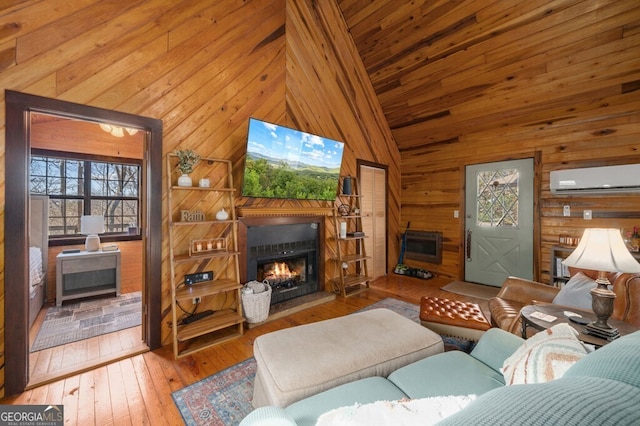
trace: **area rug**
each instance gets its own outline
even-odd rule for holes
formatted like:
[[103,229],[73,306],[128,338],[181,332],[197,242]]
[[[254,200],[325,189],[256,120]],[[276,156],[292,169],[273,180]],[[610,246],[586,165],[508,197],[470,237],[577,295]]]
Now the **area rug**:
[[[181,414],[186,425],[213,425],[220,426],[237,425],[249,413],[253,410],[251,403],[256,367],[256,360],[252,357],[173,393],[172,397]],[[388,298],[362,309],[388,308],[419,323],[419,306],[392,298]],[[470,351],[475,343],[469,341],[443,336],[445,344],[445,350],[459,350]]]
[[141,301],[141,292],[134,292],[114,297],[94,298],[58,306],[49,307],[42,325],[30,350],[31,352],[35,352],[62,345],[140,325],[142,316]]
[[462,281],[454,281],[440,288],[443,290],[461,295],[487,300],[497,295],[501,288],[487,285],[471,283]]

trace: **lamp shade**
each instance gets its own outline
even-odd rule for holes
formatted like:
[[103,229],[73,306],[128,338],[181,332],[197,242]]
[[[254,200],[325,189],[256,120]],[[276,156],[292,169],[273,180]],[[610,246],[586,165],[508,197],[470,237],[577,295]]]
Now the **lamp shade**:
[[105,232],[104,225],[104,217],[100,215],[93,215],[89,216],[81,216],[81,233],[85,235],[96,234],[100,234]]
[[640,265],[629,252],[623,240],[619,229],[590,228],[585,230],[578,246],[562,263],[568,266],[584,269],[609,272],[620,272],[633,273],[640,272]]

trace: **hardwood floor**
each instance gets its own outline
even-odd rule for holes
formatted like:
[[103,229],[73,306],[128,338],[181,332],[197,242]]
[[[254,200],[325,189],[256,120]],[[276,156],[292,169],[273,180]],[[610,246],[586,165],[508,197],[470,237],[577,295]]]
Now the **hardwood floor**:
[[[141,326],[122,330],[35,352],[29,353],[29,381],[27,388],[33,388],[74,374],[78,374],[96,367],[109,364],[115,361],[148,351],[148,346],[142,342],[142,333]],[[46,305],[39,313],[30,331],[29,344],[32,345],[43,322],[47,309]]]
[[239,338],[177,360],[173,359],[172,348],[168,346],[152,352],[148,352],[124,359],[28,390],[21,394],[3,399],[0,404],[64,404],[65,423],[72,425],[123,425],[127,424],[178,425],[184,423],[171,397],[171,393],[252,356],[253,341],[261,334],[285,328],[345,315],[388,297],[393,297],[417,304],[422,296],[433,296],[477,302],[486,310],[486,302],[479,300],[442,291],[440,287],[450,281],[436,278],[426,281],[415,278],[391,275],[374,281],[370,289],[345,299],[339,297],[334,300],[249,329]]

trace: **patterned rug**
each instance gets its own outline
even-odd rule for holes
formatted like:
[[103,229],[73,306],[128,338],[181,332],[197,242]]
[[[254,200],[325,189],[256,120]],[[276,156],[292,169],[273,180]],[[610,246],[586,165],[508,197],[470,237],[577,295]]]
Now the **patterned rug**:
[[[253,408],[251,404],[256,367],[256,360],[252,357],[171,394],[181,414],[186,425],[213,425],[220,426],[237,425]],[[419,323],[419,306],[392,298],[387,298],[361,310],[367,310],[377,308],[387,308]],[[445,350],[456,350],[471,351],[474,342],[443,336],[445,344]]]
[[94,298],[58,306],[49,307],[42,325],[30,350],[31,352],[35,352],[61,345],[74,342],[140,325],[142,316],[141,299],[141,292],[134,292],[115,297]]

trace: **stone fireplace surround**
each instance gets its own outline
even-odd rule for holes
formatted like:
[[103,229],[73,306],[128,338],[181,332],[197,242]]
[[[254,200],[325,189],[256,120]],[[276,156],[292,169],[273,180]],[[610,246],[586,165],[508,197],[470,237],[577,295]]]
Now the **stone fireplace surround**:
[[[250,263],[249,258],[248,234],[251,227],[266,227],[282,225],[291,225],[316,223],[318,225],[317,232],[318,241],[317,254],[317,261],[315,277],[317,280],[317,288],[315,291],[319,293],[325,291],[324,268],[325,223],[325,216],[332,213],[332,209],[314,209],[310,215],[309,209],[296,208],[242,209],[239,209],[239,224],[238,231],[239,249],[240,253],[239,260],[240,278],[243,283],[249,281],[247,269]],[[283,240],[278,234],[276,243],[281,244]],[[292,297],[296,296],[294,290]]]

